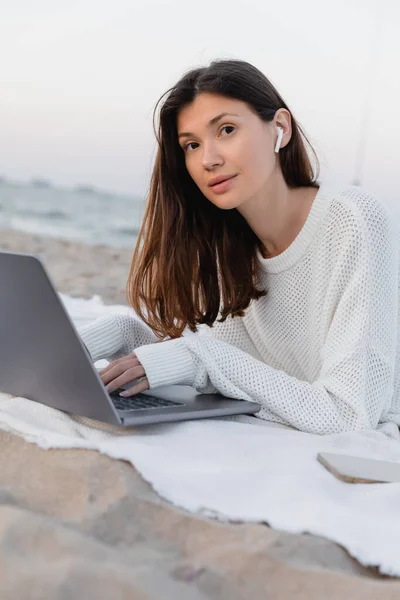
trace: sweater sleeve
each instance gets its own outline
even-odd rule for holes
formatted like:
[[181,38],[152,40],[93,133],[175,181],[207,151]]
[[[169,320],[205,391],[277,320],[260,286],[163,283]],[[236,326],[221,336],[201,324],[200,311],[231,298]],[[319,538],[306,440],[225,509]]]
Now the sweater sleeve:
[[330,324],[321,353],[321,368],[316,381],[303,381],[271,367],[251,353],[213,336],[189,332],[181,338],[167,341],[152,347],[145,346],[135,351],[145,369],[151,386],[185,383],[193,386],[201,392],[213,389],[227,396],[258,402],[263,406],[258,416],[273,420],[277,417],[283,422],[303,431],[320,434],[327,434],[352,430],[373,429],[389,409],[393,397],[398,326],[398,243],[388,215],[383,210],[369,218],[358,214],[346,238],[329,285],[336,286]]
[[101,359],[113,360],[127,355],[133,353],[136,347],[156,342],[157,338],[150,328],[143,322],[134,316],[118,314],[98,318],[93,322],[78,329],[78,332],[94,363]]

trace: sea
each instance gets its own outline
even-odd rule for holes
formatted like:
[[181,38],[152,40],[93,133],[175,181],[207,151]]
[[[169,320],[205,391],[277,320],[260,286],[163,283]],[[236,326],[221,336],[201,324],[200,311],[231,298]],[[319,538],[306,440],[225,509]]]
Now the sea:
[[[9,229],[81,242],[92,245],[104,245],[134,248],[144,215],[145,199],[139,196],[118,194],[102,190],[90,185],[79,185],[69,188],[57,186],[45,179],[33,179],[28,182],[15,182],[0,176],[0,229]],[[385,202],[396,220],[400,231],[400,206],[394,193],[388,194],[383,191],[377,196]]]
[[144,198],[107,192],[88,185],[81,185],[69,188],[57,187],[47,180],[35,179],[29,182],[13,182],[0,177],[0,229],[9,229],[82,242],[93,245],[102,244],[118,247],[131,247],[135,245],[144,213],[145,203]]

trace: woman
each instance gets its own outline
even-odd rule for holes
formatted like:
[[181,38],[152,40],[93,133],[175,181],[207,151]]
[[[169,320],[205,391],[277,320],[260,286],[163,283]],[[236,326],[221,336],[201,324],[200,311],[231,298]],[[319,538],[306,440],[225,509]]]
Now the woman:
[[138,318],[119,316],[101,318],[79,331],[94,361],[105,357],[112,361],[100,374],[110,392],[132,382],[125,396],[163,385],[188,384],[205,393],[216,391],[227,396],[255,401],[263,406],[257,417],[319,434],[376,428],[379,423],[400,423],[400,383],[398,302],[399,264],[397,233],[387,209],[374,197],[357,187],[332,188],[317,183],[317,176],[307,152],[308,141],[279,93],[262,73],[245,61],[227,60],[188,72],[167,94],[160,112],[157,153],[145,216],[134,253],[127,287],[128,299]]

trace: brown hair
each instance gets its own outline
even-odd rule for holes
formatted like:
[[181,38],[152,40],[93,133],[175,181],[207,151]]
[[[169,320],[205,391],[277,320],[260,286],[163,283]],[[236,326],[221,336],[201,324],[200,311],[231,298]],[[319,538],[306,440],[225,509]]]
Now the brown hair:
[[[155,129],[158,146],[145,213],[134,252],[127,287],[128,302],[139,316],[161,338],[179,338],[185,328],[196,331],[199,324],[213,325],[220,312],[222,322],[229,316],[242,316],[252,300],[265,295],[266,291],[257,289],[257,250],[262,250],[261,242],[242,216],[236,209],[224,211],[205,198],[188,173],[183,152],[178,143],[177,130],[177,118],[180,108],[192,102],[200,92],[209,92],[244,101],[266,122],[272,121],[277,110],[288,107],[270,81],[256,68],[247,62],[236,60],[213,61],[209,66],[188,71],[157,103],[154,116],[163,98],[166,97],[160,111],[158,133]],[[279,153],[280,166],[287,185],[292,188],[316,185],[317,174],[311,163],[306,147],[312,152],[318,169],[318,160],[302,129],[292,115],[292,135],[290,141]]]

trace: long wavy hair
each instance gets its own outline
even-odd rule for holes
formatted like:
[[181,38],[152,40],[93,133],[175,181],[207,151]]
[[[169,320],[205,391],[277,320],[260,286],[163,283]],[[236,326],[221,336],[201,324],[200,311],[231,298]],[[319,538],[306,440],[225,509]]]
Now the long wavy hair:
[[[134,252],[127,285],[127,301],[142,320],[147,323],[160,339],[180,337],[185,327],[194,332],[201,323],[211,327],[216,320],[225,321],[228,316],[242,316],[251,301],[267,294],[266,290],[257,289],[258,258],[257,251],[262,251],[262,244],[237,209],[223,210],[217,207],[204,196],[188,173],[183,152],[178,142],[177,117],[180,110],[191,102],[202,92],[214,93],[246,102],[265,123],[272,121],[277,110],[288,107],[271,82],[255,67],[245,61],[235,60],[216,60],[206,67],[190,70],[159,99],[154,111],[153,120],[158,149],[152,174],[145,213]],[[318,175],[318,159],[306,136],[292,114],[292,135],[290,141],[279,153],[279,161],[285,182],[290,188],[315,186]],[[160,108],[158,130],[155,124],[156,112]]]

